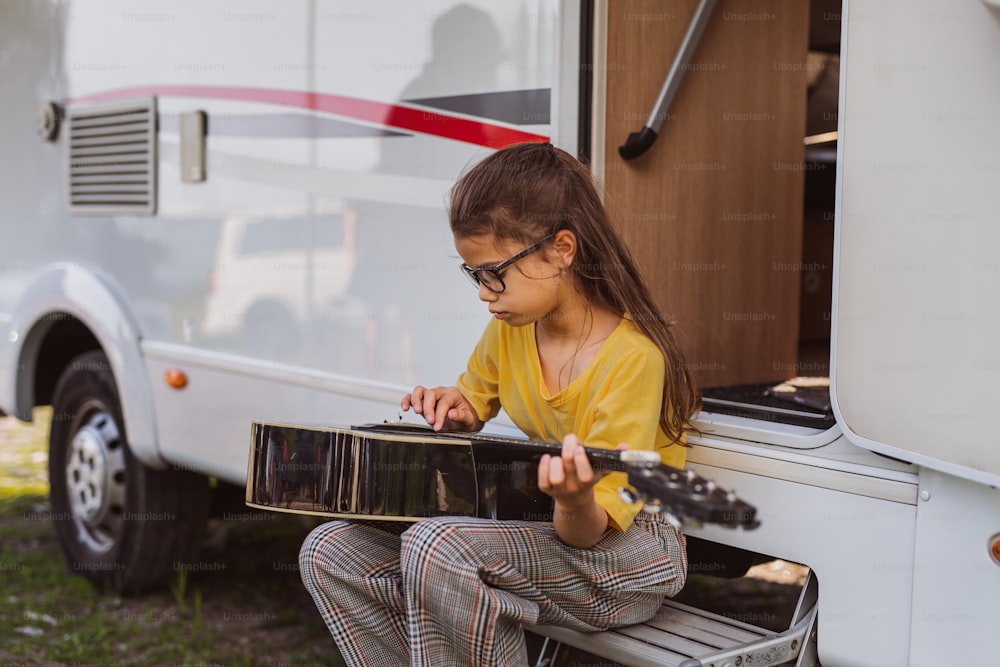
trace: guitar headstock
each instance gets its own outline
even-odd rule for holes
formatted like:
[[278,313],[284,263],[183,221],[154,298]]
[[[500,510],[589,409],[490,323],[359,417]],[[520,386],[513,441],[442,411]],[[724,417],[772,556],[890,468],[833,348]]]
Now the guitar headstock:
[[678,522],[690,525],[715,524],[733,528],[754,529],[760,524],[756,517],[756,508],[737,497],[734,492],[723,489],[710,480],[704,479],[691,470],[683,470],[662,464],[657,453],[646,451],[623,451],[620,458],[626,467],[629,483],[636,491],[623,490],[627,500],[633,502],[640,500],[645,503],[647,510],[664,513]]

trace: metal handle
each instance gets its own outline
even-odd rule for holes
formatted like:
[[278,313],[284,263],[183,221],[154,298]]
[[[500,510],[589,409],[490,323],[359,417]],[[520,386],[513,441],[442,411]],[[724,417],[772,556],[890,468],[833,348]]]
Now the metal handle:
[[660,129],[685,72],[687,66],[713,10],[716,0],[701,0],[689,25],[678,52],[668,73],[652,110],[649,115],[643,128],[639,132],[630,133],[626,141],[618,150],[623,159],[629,160],[639,156],[646,152],[657,138]]

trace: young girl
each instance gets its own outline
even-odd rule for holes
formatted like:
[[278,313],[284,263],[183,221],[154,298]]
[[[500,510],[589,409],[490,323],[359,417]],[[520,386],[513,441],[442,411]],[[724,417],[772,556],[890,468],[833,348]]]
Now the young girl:
[[663,519],[625,502],[617,492],[625,483],[625,473],[595,474],[582,446],[658,450],[664,463],[682,468],[685,457],[683,440],[700,402],[668,323],[659,315],[629,253],[611,225],[587,169],[567,153],[548,144],[518,144],[493,153],[465,174],[453,189],[449,218],[462,268],[493,315],[455,387],[416,388],[401,400],[435,429],[478,430],[502,408],[529,438],[562,442],[561,456],[544,456],[538,468],[538,485],[554,500],[553,524],[446,517],[418,521],[399,536],[366,523],[334,522],[320,526],[307,537],[300,554],[301,575],[349,665],[521,665],[527,662],[523,625],[546,624],[592,632],[651,619],[666,596],[677,594],[687,577],[683,536]]

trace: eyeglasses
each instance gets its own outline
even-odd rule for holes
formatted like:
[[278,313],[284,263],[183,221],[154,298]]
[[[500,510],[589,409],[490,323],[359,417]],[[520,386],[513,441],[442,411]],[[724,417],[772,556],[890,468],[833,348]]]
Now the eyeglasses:
[[475,268],[463,263],[459,267],[475,287],[483,286],[495,293],[503,293],[506,287],[501,275],[503,271],[521,259],[541,249],[544,244],[552,238],[551,234],[497,265],[490,267],[481,267]]

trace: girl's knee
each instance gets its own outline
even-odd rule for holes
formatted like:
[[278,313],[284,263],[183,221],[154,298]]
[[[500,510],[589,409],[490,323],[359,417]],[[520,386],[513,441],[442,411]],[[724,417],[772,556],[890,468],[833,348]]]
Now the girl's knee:
[[401,555],[401,563],[404,571],[426,568],[432,564],[431,557],[435,556],[434,560],[438,560],[446,554],[441,552],[452,552],[455,548],[447,546],[457,544],[460,540],[460,527],[461,519],[456,517],[440,517],[423,520],[415,523],[402,534]]
[[437,525],[441,523],[441,519],[426,519],[415,523],[404,531],[401,536],[402,545],[401,550],[403,555],[409,550],[439,539],[440,529]]
[[300,576],[307,585],[313,579],[320,562],[326,553],[325,560],[329,560],[330,552],[336,552],[336,545],[339,538],[352,530],[352,525],[346,522],[336,521],[323,524],[313,529],[305,538],[299,552],[298,559]]

